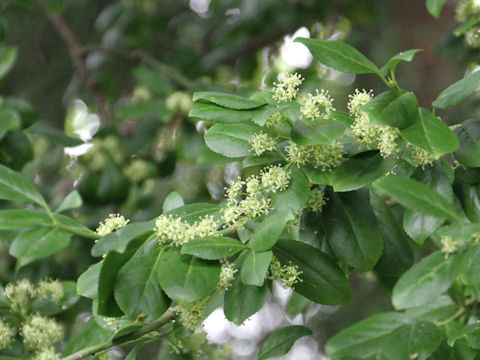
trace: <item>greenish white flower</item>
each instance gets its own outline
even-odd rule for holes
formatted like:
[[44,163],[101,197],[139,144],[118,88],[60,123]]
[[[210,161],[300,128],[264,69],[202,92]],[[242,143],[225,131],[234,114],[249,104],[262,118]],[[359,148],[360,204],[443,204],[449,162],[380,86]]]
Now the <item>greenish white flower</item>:
[[304,165],[305,165],[308,160],[309,160],[311,153],[311,148],[309,147],[304,146],[300,146],[292,142],[290,142],[285,148],[286,153],[287,151],[287,157],[288,161],[293,163],[297,165],[297,166]]
[[230,225],[234,224],[242,214],[242,209],[236,204],[228,204],[227,206],[222,209],[222,218],[225,224]]
[[63,329],[55,320],[39,315],[31,315],[21,328],[21,334],[23,338],[23,342],[26,348],[32,351],[41,351],[47,348],[51,348],[53,344],[59,341],[63,338]]
[[265,124],[266,127],[274,128],[275,129],[279,127],[282,117],[282,112],[279,111],[272,114],[267,120]]
[[409,144],[408,145],[411,150],[410,151],[410,155],[411,159],[417,166],[421,166],[423,168],[428,165],[430,165],[434,163],[437,159],[437,158],[421,148],[415,145]]
[[395,127],[385,126],[380,126],[379,129],[379,134],[378,145],[380,153],[382,157],[388,157],[396,154],[399,150],[396,140],[400,135],[399,129]]
[[187,232],[189,228],[188,224],[184,223],[179,217],[175,218],[171,215],[167,216],[163,214],[156,218],[154,229],[156,233],[157,238],[160,244],[172,244],[175,246],[179,246],[183,244],[185,239],[187,236]]
[[5,349],[9,347],[13,341],[15,334],[14,330],[6,323],[1,319],[0,320],[0,350]]
[[235,273],[239,270],[235,269],[235,268],[233,263],[225,262],[223,262],[221,267],[219,283],[218,284],[218,288],[221,289],[226,290],[231,286],[231,282],[232,282],[235,276]]
[[36,291],[34,287],[29,280],[23,279],[14,284],[10,283],[6,285],[4,291],[5,297],[9,300],[10,306],[13,311],[20,312],[25,309],[36,296],[37,295]]
[[441,236],[441,246],[442,244],[441,252],[445,254],[445,258],[447,258],[450,254],[454,253],[457,249],[458,244],[452,237],[448,236]]
[[269,198],[264,196],[260,196],[248,196],[240,203],[240,207],[242,212],[246,217],[250,218],[254,218],[264,214],[268,213],[271,207]]
[[178,307],[177,314],[179,315],[180,319],[185,326],[190,329],[194,330],[202,323],[203,319],[202,313],[205,308],[207,298],[202,299],[187,304],[183,304]]
[[116,231],[122,228],[128,224],[129,220],[126,220],[125,217],[119,214],[109,214],[109,218],[105,219],[104,223],[100,223],[98,228],[96,230],[97,234],[101,235],[99,236],[104,236],[109,234],[114,231]]
[[279,82],[274,82],[273,95],[273,99],[278,102],[286,102],[295,98],[299,90],[298,86],[299,87],[302,83],[304,79],[299,74],[295,73],[293,74],[283,73],[279,75]]
[[323,89],[319,92],[316,88],[316,95],[308,94],[303,106],[301,106],[300,111],[303,117],[313,120],[321,117],[327,119],[332,111],[335,110],[333,106],[333,100],[328,93],[328,91]]
[[379,133],[379,127],[375,125],[371,124],[370,120],[367,114],[363,112],[356,116],[354,122],[351,126],[351,130],[353,135],[357,141],[366,146],[370,147],[375,144],[378,139]]
[[39,298],[50,298],[56,302],[58,302],[64,295],[64,290],[60,281],[56,280],[48,280],[44,281],[40,281],[37,285],[37,294]]
[[261,178],[262,184],[265,190],[270,191],[274,193],[285,190],[288,186],[290,179],[290,170],[285,170],[282,166],[279,165],[275,166],[270,166],[261,170]]
[[271,274],[268,279],[279,281],[283,283],[283,288],[294,288],[295,284],[302,281],[299,276],[304,272],[299,270],[297,265],[292,265],[290,262],[289,265],[282,265],[277,258],[274,257],[270,265],[270,270]]
[[55,352],[56,351],[52,348],[46,348],[41,351],[35,354],[34,360],[61,360],[61,356]]
[[240,196],[243,195],[243,187],[246,183],[239,178],[238,178],[232,182],[228,188],[226,188],[226,194],[228,201],[234,203],[238,202]]
[[255,176],[252,176],[247,179],[246,184],[246,191],[248,195],[252,196],[261,195],[263,191],[262,183],[260,182],[259,178]]
[[354,94],[349,95],[349,100],[347,106],[348,109],[351,115],[357,116],[363,113],[361,109],[364,105],[368,103],[373,97],[373,91],[371,90],[367,92],[364,88],[361,92],[357,89],[356,89]]
[[262,154],[267,151],[273,151],[275,148],[276,143],[275,139],[274,139],[267,134],[261,132],[258,134],[256,134],[252,136],[252,137],[249,141],[251,148],[251,150],[256,154],[254,155],[259,156]]

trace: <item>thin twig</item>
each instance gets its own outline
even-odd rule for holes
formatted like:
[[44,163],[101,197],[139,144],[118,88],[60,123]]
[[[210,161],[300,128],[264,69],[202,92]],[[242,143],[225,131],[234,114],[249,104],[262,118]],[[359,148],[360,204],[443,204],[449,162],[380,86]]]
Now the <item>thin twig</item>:
[[37,0],[36,3],[42,10],[55,30],[62,39],[67,47],[73,66],[80,79],[89,92],[90,92],[96,103],[102,120],[105,125],[111,124],[111,115],[104,98],[103,94],[97,85],[91,73],[88,69],[86,65],[85,59],[82,55],[82,46],[75,35],[60,15],[50,12]]

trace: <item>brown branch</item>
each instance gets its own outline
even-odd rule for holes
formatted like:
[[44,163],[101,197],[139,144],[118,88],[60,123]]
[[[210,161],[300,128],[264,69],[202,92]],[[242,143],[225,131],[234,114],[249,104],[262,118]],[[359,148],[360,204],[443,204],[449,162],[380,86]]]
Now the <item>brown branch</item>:
[[111,115],[106,103],[102,92],[97,85],[91,73],[87,68],[84,56],[82,56],[82,46],[75,35],[60,15],[50,12],[38,1],[36,1],[37,6],[39,6],[45,14],[51,24],[58,34],[63,40],[67,48],[73,65],[75,70],[83,84],[93,97],[97,105],[102,120],[105,125],[111,124]]

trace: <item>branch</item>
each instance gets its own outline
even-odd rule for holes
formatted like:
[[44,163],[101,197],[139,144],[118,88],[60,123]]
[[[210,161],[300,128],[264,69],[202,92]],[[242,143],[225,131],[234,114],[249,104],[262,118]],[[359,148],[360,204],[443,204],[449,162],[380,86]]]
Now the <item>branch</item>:
[[139,340],[139,338],[153,331],[162,326],[175,319],[177,315],[176,314],[177,308],[173,307],[168,309],[163,315],[138,330],[113,339],[113,341],[109,341],[91,346],[83,349],[65,357],[61,360],[76,360],[83,359],[86,357],[108,349],[116,345],[120,345],[134,341]]
[[81,81],[94,98],[100,113],[100,116],[106,126],[111,123],[111,115],[106,104],[104,97],[101,91],[98,87],[91,73],[88,69],[81,51],[82,47],[76,36],[65,22],[60,15],[50,12],[37,0],[36,0],[36,4],[42,9],[49,21],[58,34],[63,40],[68,50],[73,66]]

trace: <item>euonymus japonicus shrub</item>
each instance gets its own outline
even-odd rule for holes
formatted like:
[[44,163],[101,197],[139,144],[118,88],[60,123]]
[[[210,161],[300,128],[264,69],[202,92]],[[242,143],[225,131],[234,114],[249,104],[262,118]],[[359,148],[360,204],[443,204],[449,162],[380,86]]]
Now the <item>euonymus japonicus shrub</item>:
[[[467,99],[480,85],[479,71],[471,74],[444,90],[428,109],[419,106],[415,94],[399,87],[394,74],[400,61],[411,61],[418,49],[396,54],[381,69],[356,50],[343,42],[298,38],[320,63],[339,71],[360,74],[371,73],[379,76],[379,90],[356,90],[345,104],[337,104],[325,88],[307,94],[301,91],[303,79],[300,74],[281,74],[270,91],[255,93],[249,99],[226,93],[196,92],[190,117],[206,124],[205,143],[214,152],[242,165],[248,175],[231,180],[223,202],[184,204],[182,198],[173,192],[163,203],[163,214],[147,222],[131,222],[114,213],[94,232],[62,212],[80,205],[78,193],[73,192],[53,211],[34,184],[19,173],[0,166],[0,198],[33,204],[29,210],[0,210],[0,226],[2,230],[27,228],[11,243],[10,252],[18,261],[18,268],[66,247],[72,235],[94,240],[91,253],[100,260],[77,280],[77,294],[92,300],[93,318],[69,340],[61,356],[54,343],[63,335],[57,324],[31,307],[41,298],[50,296],[52,302],[61,302],[66,289],[48,280],[37,287],[25,283],[11,284],[3,290],[2,304],[13,315],[0,322],[0,346],[8,350],[16,340],[25,352],[39,359],[77,359],[104,354],[110,346],[136,344],[127,357],[133,360],[141,347],[164,338],[179,352],[184,351],[195,357],[217,358],[226,354],[205,345],[203,335],[195,331],[212,309],[222,305],[227,318],[238,326],[262,308],[274,280],[303,298],[319,304],[342,305],[351,299],[349,276],[353,271],[371,271],[393,282],[392,301],[395,311],[376,314],[335,335],[326,344],[326,355],[333,359],[476,359],[480,349],[480,326],[477,322],[480,280],[478,265],[480,258],[480,121],[470,118],[449,128],[436,113],[453,107]],[[260,347],[259,360],[285,354],[297,339],[312,333],[304,326],[290,326],[274,332]],[[32,346],[27,326],[42,335]],[[415,262],[413,245],[421,255]]]

